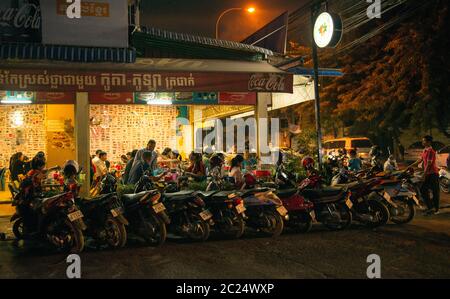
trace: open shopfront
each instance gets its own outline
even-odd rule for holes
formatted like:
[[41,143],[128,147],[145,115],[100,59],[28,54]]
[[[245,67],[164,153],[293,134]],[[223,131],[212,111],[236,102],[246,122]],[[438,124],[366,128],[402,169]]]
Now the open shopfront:
[[[41,150],[48,154],[49,164],[61,164],[68,159],[77,159],[84,170],[89,168],[89,156],[99,148],[108,152],[111,162],[118,161],[119,157],[133,149],[143,147],[150,138],[155,139],[160,150],[166,147],[177,148],[185,154],[194,148],[193,111],[198,107],[224,107],[230,109],[254,109],[260,117],[267,117],[267,103],[272,93],[292,93],[292,75],[279,70],[265,62],[182,59],[139,59],[133,64],[96,63],[79,63],[36,61],[17,63],[6,61],[0,63],[0,86],[4,90],[0,112],[4,123],[1,134],[6,137],[1,144],[1,162],[5,165],[13,152],[21,151],[30,156]],[[176,122],[181,118],[184,122]]]

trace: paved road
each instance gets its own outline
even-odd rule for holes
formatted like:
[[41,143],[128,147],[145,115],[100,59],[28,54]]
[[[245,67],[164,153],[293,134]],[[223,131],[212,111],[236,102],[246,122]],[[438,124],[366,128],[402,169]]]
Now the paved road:
[[[121,250],[105,250],[101,251],[90,249],[81,254],[83,278],[366,278],[366,259],[369,254],[375,253],[381,256],[383,278],[450,278],[450,212],[447,208],[439,215],[427,217],[418,216],[411,224],[400,226],[392,224],[374,231],[356,226],[347,231],[329,232],[318,223],[309,234],[293,234],[287,233],[276,239],[260,238],[250,235],[240,240],[226,240],[214,239],[204,243],[192,243],[175,239],[170,240],[161,248],[149,248],[136,244]],[[66,267],[65,256],[36,250],[29,250],[11,241],[0,242],[0,278],[65,278]],[[0,228],[6,225],[6,218],[1,218]]]

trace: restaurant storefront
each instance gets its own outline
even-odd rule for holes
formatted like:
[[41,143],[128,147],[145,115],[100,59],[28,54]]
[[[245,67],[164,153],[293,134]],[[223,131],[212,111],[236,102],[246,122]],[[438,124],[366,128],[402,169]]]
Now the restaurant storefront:
[[[27,1],[19,3],[9,1],[1,4],[0,9],[10,11],[12,15],[22,13],[27,17],[35,16],[43,23],[42,28],[34,28],[30,38],[15,40],[31,29],[18,27],[10,20],[6,20],[9,32],[0,31],[0,103],[0,115],[4,124],[1,133],[4,137],[0,142],[0,163],[7,166],[11,154],[20,151],[31,157],[38,151],[47,152],[50,163],[59,164],[68,159],[76,159],[84,169],[89,169],[89,157],[97,148],[107,151],[112,162],[118,161],[120,156],[136,148],[142,148],[150,138],[155,139],[159,150],[165,147],[177,148],[184,154],[195,148],[194,114],[198,107],[206,107],[210,117],[222,117],[228,115],[220,111],[255,111],[258,118],[267,118],[267,107],[272,93],[293,93],[293,76],[269,64],[267,58],[274,54],[270,50],[234,42],[170,32],[154,28],[141,27],[137,31],[133,20],[118,2],[108,0],[104,8],[108,13],[101,17],[87,14],[76,23],[69,24],[63,13],[64,5],[42,11],[38,4]],[[114,23],[122,33],[118,36],[106,35],[101,28],[103,23]],[[65,35],[54,30],[55,26],[63,26],[65,30],[85,33],[76,35],[73,43],[68,43]],[[88,20],[100,24],[94,28],[88,24]],[[217,111],[211,107],[221,107]]]
[[[4,60],[0,64],[0,86],[5,90],[15,92],[4,92],[0,112],[5,115],[5,140],[0,145],[2,163],[6,164],[11,154],[19,150],[30,156],[41,150],[49,154],[49,163],[61,164],[68,159],[77,159],[85,169],[88,165],[90,155],[98,148],[107,151],[112,162],[119,161],[119,157],[135,148],[140,148],[151,138],[156,139],[159,151],[165,147],[178,148],[184,155],[194,148],[195,130],[193,115],[197,107],[219,107],[224,110],[256,110],[261,98],[273,92],[292,92],[292,75],[281,71],[262,61],[257,62],[216,60],[162,59],[138,59],[134,64],[93,63],[89,64],[37,61],[24,61],[19,64]],[[176,124],[179,117],[189,121]]]

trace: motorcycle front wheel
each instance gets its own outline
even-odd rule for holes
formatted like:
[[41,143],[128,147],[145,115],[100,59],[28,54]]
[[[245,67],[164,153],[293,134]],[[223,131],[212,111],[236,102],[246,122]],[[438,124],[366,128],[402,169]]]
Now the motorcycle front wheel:
[[290,219],[288,225],[297,233],[306,233],[310,231],[312,227],[312,219],[310,215],[303,212],[300,214],[296,215],[295,213],[291,212],[289,213]]
[[66,219],[57,227],[47,232],[47,237],[51,244],[52,244],[60,250],[64,252],[79,253],[83,251],[85,242],[82,229],[67,219]]
[[348,228],[351,224],[353,219],[352,214],[349,208],[343,203],[337,205],[336,209],[339,213],[340,217],[340,221],[336,222],[330,221],[331,222],[325,221],[323,224],[330,230],[335,230],[333,231],[342,230]]
[[143,219],[146,234],[142,236],[146,241],[147,245],[155,246],[157,247],[163,245],[167,237],[167,229],[165,223],[154,214],[151,214]]
[[392,198],[394,199],[392,199],[397,206],[397,210],[399,210],[402,212],[395,216],[391,216],[390,220],[394,223],[397,224],[405,224],[410,222],[415,216],[415,205],[413,201],[406,198],[398,199]]
[[192,215],[189,219],[191,223],[189,224],[190,228],[187,234],[188,234],[188,238],[194,241],[205,241],[209,238],[210,234],[210,228],[211,230],[209,223],[201,219],[197,216],[196,215]]
[[244,233],[245,227],[245,222],[242,216],[243,215],[238,214],[235,212],[231,211],[227,211],[223,217],[223,222],[219,225],[217,224],[221,233],[227,238],[236,239],[240,238]]
[[367,202],[368,205],[370,210],[370,215],[374,218],[374,222],[368,222],[367,221],[366,226],[370,228],[374,228],[386,225],[390,218],[390,213],[388,207],[383,203],[377,200],[370,200],[370,198]]
[[260,231],[264,234],[271,237],[276,237],[280,236],[283,231],[284,227],[284,222],[282,216],[275,209],[271,209],[269,210],[265,210],[263,213],[264,217],[266,217],[268,221],[269,225],[268,227],[264,227],[260,228]]
[[450,194],[450,180],[444,177],[442,178],[440,178],[439,181],[441,191],[448,194],[449,192]]
[[127,233],[125,227],[125,225],[110,215],[109,215],[106,220],[104,224],[104,229],[106,236],[106,241],[109,246],[113,248],[118,248],[122,247],[126,244],[127,238]]
[[25,235],[24,230],[24,223],[23,218],[18,218],[13,224],[12,231],[17,240],[21,240],[24,239]]

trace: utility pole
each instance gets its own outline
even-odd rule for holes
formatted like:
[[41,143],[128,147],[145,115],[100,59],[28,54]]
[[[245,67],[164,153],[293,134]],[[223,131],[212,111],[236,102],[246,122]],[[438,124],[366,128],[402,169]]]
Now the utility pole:
[[321,128],[320,105],[319,82],[318,54],[317,51],[317,46],[314,39],[314,25],[317,14],[317,12],[320,8],[322,1],[319,0],[311,5],[311,27],[312,49],[312,55],[314,67],[314,82],[315,104],[315,114],[316,124],[317,144],[319,169],[321,172],[323,168],[322,157],[322,135]]

